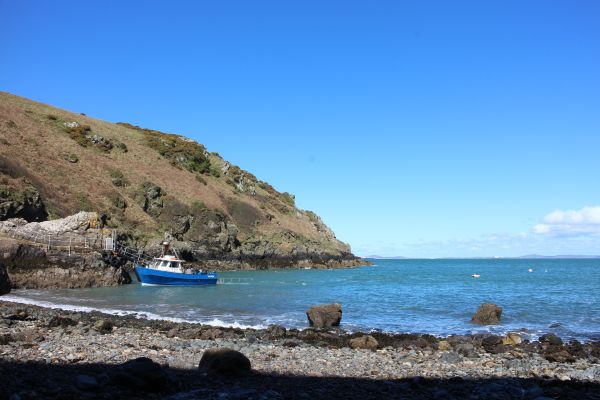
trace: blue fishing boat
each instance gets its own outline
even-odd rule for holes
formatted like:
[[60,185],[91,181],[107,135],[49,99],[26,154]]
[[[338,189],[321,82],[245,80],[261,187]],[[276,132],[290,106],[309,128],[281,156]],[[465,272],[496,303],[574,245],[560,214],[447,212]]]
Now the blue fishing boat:
[[179,258],[174,250],[175,255],[169,255],[169,242],[163,242],[163,254],[148,263],[135,265],[135,273],[139,281],[143,285],[172,285],[189,286],[212,285],[217,283],[217,274],[213,272],[197,271],[190,269],[184,269],[183,265],[184,261]]

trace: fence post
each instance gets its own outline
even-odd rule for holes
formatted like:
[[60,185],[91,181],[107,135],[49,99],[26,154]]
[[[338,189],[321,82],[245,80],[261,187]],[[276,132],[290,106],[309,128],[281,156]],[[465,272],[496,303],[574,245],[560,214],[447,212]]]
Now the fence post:
[[71,249],[72,237],[69,237],[70,241],[69,239],[69,256],[71,256]]

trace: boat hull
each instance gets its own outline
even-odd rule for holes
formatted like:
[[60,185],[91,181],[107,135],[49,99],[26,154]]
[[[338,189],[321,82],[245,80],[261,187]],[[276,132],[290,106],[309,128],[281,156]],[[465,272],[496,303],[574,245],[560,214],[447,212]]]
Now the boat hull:
[[169,272],[157,270],[136,265],[135,268],[135,274],[142,285],[165,285],[188,286],[192,286],[213,285],[217,283],[217,275],[213,273],[190,274]]

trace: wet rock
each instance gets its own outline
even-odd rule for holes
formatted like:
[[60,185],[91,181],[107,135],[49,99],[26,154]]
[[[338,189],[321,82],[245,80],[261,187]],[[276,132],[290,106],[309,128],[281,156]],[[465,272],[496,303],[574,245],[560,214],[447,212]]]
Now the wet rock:
[[374,351],[378,348],[378,343],[376,339],[372,336],[368,335],[365,335],[355,338],[349,340],[348,345],[349,343],[350,348],[355,349],[366,349]]
[[475,324],[484,325],[490,325],[499,324],[502,312],[502,308],[492,303],[483,303],[478,309],[474,316],[472,317],[471,322]]
[[96,322],[93,327],[96,331],[102,334],[107,334],[112,332],[113,330],[113,326],[114,326],[112,322],[107,320],[101,319]]
[[506,352],[509,348],[505,345],[503,345],[503,338],[499,336],[494,335],[490,335],[485,337],[482,341],[482,346],[488,353],[495,354]]
[[111,380],[119,386],[142,391],[156,392],[170,390],[173,386],[173,380],[169,375],[159,364],[154,362],[148,358],[142,357],[122,363]]
[[331,304],[327,305],[322,305],[311,307],[306,313],[310,326],[318,329],[329,328],[339,326],[342,318],[342,310],[341,305],[337,304]]
[[202,340],[213,340],[224,337],[224,333],[221,329],[217,328],[208,328],[210,329],[203,330],[200,334],[199,338]]
[[552,333],[547,333],[539,338],[540,343],[548,343],[552,345],[559,346],[563,344],[563,342],[561,338],[556,335]]
[[198,367],[201,372],[210,373],[216,373],[227,376],[238,376],[248,374],[251,370],[251,362],[245,355],[240,352],[227,348],[212,348],[205,351],[201,359]]
[[570,363],[575,362],[575,357],[573,357],[570,353],[565,350],[560,350],[556,351],[548,351],[548,352],[544,354],[544,358],[547,360],[551,362],[564,363]]
[[278,325],[270,325],[267,329],[266,328],[261,336],[264,339],[271,340],[283,338],[286,336],[286,328]]
[[64,327],[73,326],[77,325],[77,321],[74,320],[68,317],[59,315],[55,315],[57,316],[52,317],[50,321],[48,323],[48,327],[52,328],[55,327]]
[[578,341],[574,340],[565,346],[566,350],[567,351],[573,356],[576,358],[585,358],[587,354],[586,353],[584,346]]
[[18,309],[6,318],[13,321],[26,321],[30,319],[30,315],[29,314],[26,310]]
[[6,270],[4,266],[0,265],[0,295],[7,294],[10,292],[11,287],[11,283]]

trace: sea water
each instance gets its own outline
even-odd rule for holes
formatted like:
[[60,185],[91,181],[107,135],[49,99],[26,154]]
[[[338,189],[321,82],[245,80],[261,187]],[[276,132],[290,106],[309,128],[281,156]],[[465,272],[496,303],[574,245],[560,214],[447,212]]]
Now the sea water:
[[[115,314],[135,314],[139,317],[198,322],[221,326],[260,327],[277,324],[290,328],[307,328],[306,310],[313,305],[339,302],[343,308],[342,328],[351,331],[371,331],[428,333],[436,335],[517,331],[535,339],[540,333],[553,332],[566,339],[600,340],[600,259],[507,259],[453,260],[372,260],[376,265],[352,269],[324,270],[291,270],[247,271],[220,273],[222,281],[214,286],[196,287],[143,286],[136,284],[108,288],[49,290],[16,290],[1,299],[73,310],[97,310]],[[501,326],[479,327],[469,322],[480,303],[493,302],[504,308]],[[473,278],[471,274],[479,274],[481,278]]]

